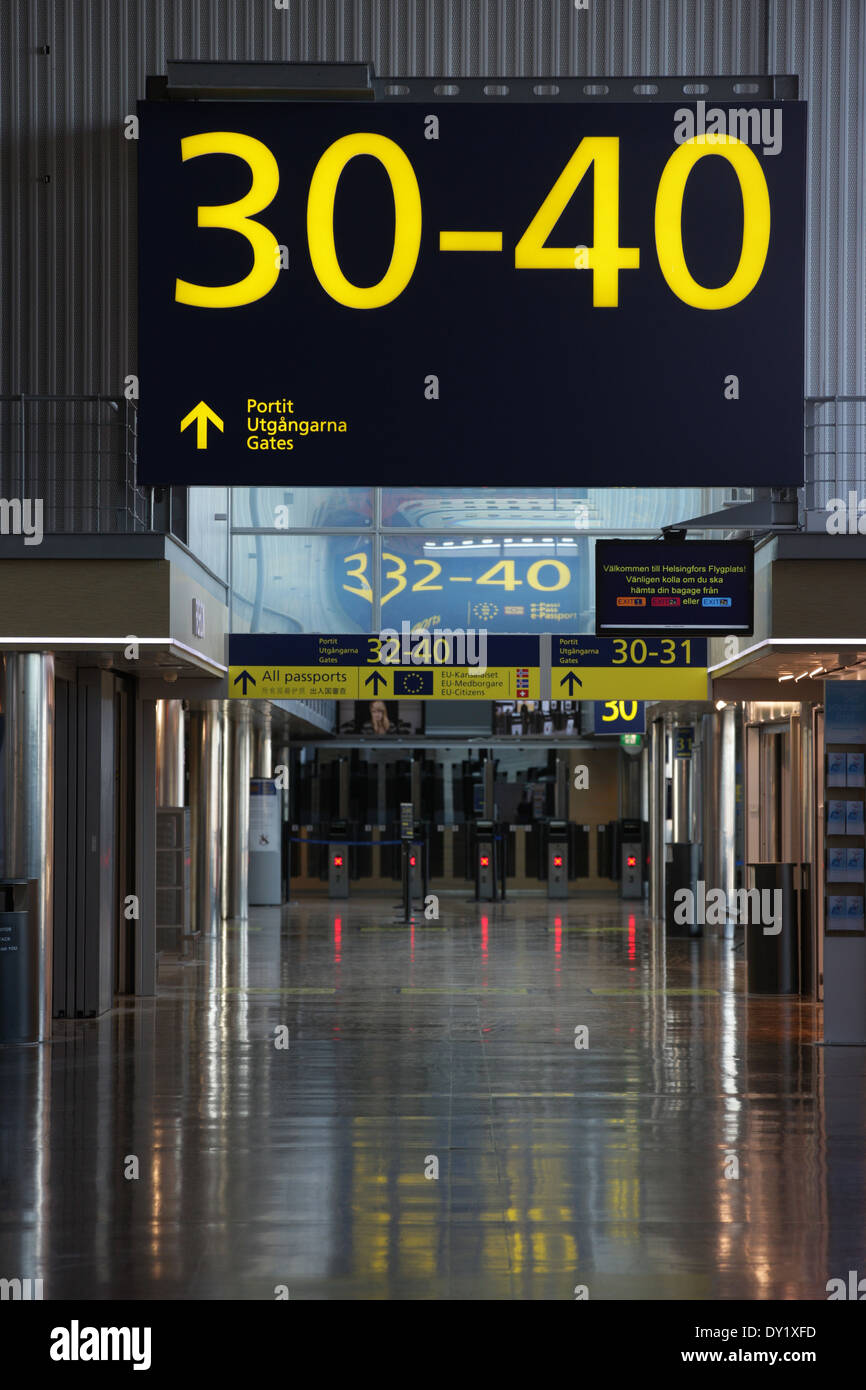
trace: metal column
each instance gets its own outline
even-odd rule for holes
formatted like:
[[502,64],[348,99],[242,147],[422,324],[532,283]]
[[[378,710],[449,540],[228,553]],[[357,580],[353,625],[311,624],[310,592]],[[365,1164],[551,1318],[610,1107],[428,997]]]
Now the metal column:
[[693,753],[690,761],[689,800],[690,809],[688,839],[695,847],[698,858],[703,835],[703,798],[702,794],[703,756],[703,723],[696,721]]
[[661,918],[664,914],[665,828],[666,790],[665,762],[666,756],[665,726],[663,720],[656,720],[651,725],[650,764],[651,779],[650,796],[650,833],[651,855],[650,906],[653,917]]
[[182,700],[175,699],[156,701],[156,803],[158,807],[182,807],[185,803],[185,774],[184,731],[185,719]]
[[38,935],[39,1039],[48,1039],[51,1033],[52,987],[54,814],[54,657],[51,653],[7,653],[5,660],[5,746],[6,750],[4,831],[5,873],[8,878],[26,878],[39,880]]
[[618,749],[619,796],[619,818],[640,818],[641,806],[641,775],[642,757],[622,749]]
[[[685,843],[690,841],[691,818],[690,813],[690,773],[692,758],[678,757],[674,756],[672,771],[672,833],[671,838],[673,843]],[[673,729],[673,736],[675,741],[678,727],[676,724]]]
[[284,823],[290,820],[290,796],[289,773],[290,752],[288,744],[281,744],[276,750],[273,771],[277,777],[277,768],[283,769],[280,775],[281,781],[280,789],[281,807],[281,818]]
[[716,713],[702,715],[702,726],[700,756],[702,765],[701,782],[701,830],[702,876],[709,889],[719,886],[719,839],[717,827],[720,744],[720,724]]
[[220,900],[219,907],[221,921],[230,918],[229,872],[230,858],[230,834],[233,799],[230,773],[232,740],[231,730],[232,716],[232,701],[225,699],[220,702],[221,757],[220,762]]
[[158,701],[141,699],[139,684],[136,695],[135,773],[135,891],[139,899],[140,920],[136,923],[134,957],[134,987],[136,995],[155,996],[157,979],[155,938],[156,892],[154,867],[156,862],[156,712]]
[[644,744],[641,751],[640,760],[640,818],[645,824],[649,822],[650,816],[650,754],[648,745]]
[[488,756],[483,765],[484,810],[483,814],[485,819],[495,820],[495,768],[493,759],[491,755],[492,750],[488,750]]
[[569,759],[566,753],[562,755],[557,754],[555,761],[554,808],[554,818],[567,821],[569,813]]
[[220,892],[220,780],[221,744],[220,701],[207,701],[190,712],[190,797],[191,819],[191,931],[211,935],[215,933],[219,922]]
[[243,920],[248,916],[248,853],[249,831],[249,798],[251,767],[251,718],[249,706],[246,702],[232,702],[241,707],[233,711],[234,717],[230,722],[231,756],[225,759],[226,774],[230,780],[229,791],[231,812],[229,824],[228,849],[228,917]]
[[256,742],[256,758],[255,765],[252,775],[261,778],[271,778],[273,774],[272,731],[272,711],[270,705],[265,705],[261,714],[261,725],[258,731]]
[[[718,821],[718,853],[719,885],[725,893],[727,902],[732,903],[736,884],[735,851],[736,746],[736,724],[737,708],[729,704],[720,713],[720,731]],[[725,928],[725,936],[733,936],[734,924],[728,921]]]

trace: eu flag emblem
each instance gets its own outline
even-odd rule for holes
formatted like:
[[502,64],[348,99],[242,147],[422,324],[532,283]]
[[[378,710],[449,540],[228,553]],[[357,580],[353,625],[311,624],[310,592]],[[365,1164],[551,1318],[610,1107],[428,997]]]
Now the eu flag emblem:
[[433,695],[433,670],[424,670],[410,671],[396,670],[394,674],[394,696],[427,695]]

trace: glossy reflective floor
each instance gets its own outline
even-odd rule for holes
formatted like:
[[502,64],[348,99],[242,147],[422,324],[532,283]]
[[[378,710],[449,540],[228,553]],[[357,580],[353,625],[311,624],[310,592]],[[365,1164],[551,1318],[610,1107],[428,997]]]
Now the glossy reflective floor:
[[571,1299],[582,1284],[593,1299],[826,1298],[825,1281],[866,1267],[866,1051],[816,1047],[817,1010],[795,1001],[744,998],[742,954],[724,939],[669,940],[643,913],[608,897],[556,903],[527,898],[485,908],[458,896],[441,898],[439,920],[401,928],[393,901],[307,902],[283,909],[259,909],[202,946],[200,961],[162,967],[158,999],[125,1003],[98,1021],[56,1024],[54,1041],[42,1049],[0,1048],[0,1276],[43,1278],[45,1298],[271,1299],[282,1284],[292,1299]]

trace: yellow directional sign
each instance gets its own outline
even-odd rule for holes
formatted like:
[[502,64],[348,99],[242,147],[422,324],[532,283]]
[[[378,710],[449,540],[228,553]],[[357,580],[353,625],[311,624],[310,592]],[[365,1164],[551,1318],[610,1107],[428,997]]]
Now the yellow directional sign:
[[677,637],[615,638],[576,635],[554,637],[551,642],[551,699],[707,700],[708,696],[706,640]]
[[358,698],[358,668],[344,667],[325,669],[318,667],[287,667],[239,666],[231,665],[229,669],[228,693],[231,698],[280,699]]
[[614,700],[707,699],[707,639],[653,637],[611,638],[577,634],[551,637],[550,668],[537,636],[486,634],[483,651],[456,632],[435,630],[436,635],[406,632],[403,636],[318,634],[232,634],[229,640],[229,696],[235,698],[280,700],[334,698],[359,699],[516,700]]
[[659,700],[706,700],[708,696],[708,680],[706,668],[660,670],[655,668],[617,670],[609,667],[579,667],[580,685],[568,680],[569,673],[579,668],[554,665],[551,669],[551,699],[573,698],[590,700],[625,699],[636,701]]
[[530,636],[486,635],[482,648],[465,633],[436,629],[433,633],[408,631],[392,639],[383,635],[297,634],[233,634],[230,638],[228,691],[231,698],[284,700],[333,698],[360,699],[520,700],[540,698],[540,666],[538,638]]
[[424,668],[396,666],[341,666],[329,669],[318,666],[271,666],[231,665],[229,669],[228,694],[233,698],[282,699],[342,698],[351,699],[434,699],[447,700],[490,699],[495,700],[536,699],[540,698],[540,672],[538,667],[528,668],[501,667],[479,670],[469,667],[428,666]]

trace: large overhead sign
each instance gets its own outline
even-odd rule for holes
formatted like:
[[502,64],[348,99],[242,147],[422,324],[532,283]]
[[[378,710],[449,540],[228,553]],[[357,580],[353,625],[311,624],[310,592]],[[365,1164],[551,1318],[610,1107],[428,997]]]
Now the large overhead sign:
[[596,569],[596,628],[599,633],[628,632],[705,632],[750,634],[753,630],[754,547],[752,541],[597,541],[595,549]]
[[381,635],[232,635],[229,640],[229,696],[242,698],[291,699],[326,698],[369,699],[435,699],[442,700],[539,698],[539,641],[534,637],[440,631],[402,634],[391,641]]
[[551,637],[551,698],[651,700],[708,699],[707,639],[661,638],[651,640],[572,635]]
[[461,104],[433,106],[379,102],[144,102],[140,108],[140,481],[149,484],[235,484],[530,485],[784,485],[802,480],[803,303],[805,111],[800,102],[744,104]]
[[589,634],[547,638],[442,630],[409,632],[406,624],[401,633],[371,635],[297,634],[234,634],[229,637],[229,697],[274,700],[337,698],[344,699],[531,700],[614,700],[707,699],[707,639],[664,638],[653,641],[597,638]]

